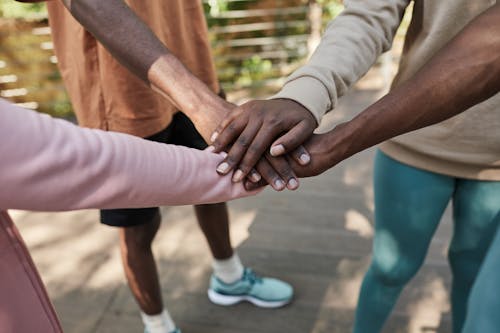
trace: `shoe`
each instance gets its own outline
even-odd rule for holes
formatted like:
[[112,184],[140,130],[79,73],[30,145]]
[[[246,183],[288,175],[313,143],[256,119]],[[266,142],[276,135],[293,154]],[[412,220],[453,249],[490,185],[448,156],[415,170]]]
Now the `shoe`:
[[287,304],[292,300],[293,294],[293,290],[292,286],[285,282],[276,279],[257,276],[251,269],[245,268],[244,273],[241,279],[231,284],[226,284],[213,274],[210,281],[210,287],[208,291],[208,296],[210,301],[218,305],[228,306],[236,304],[243,301],[247,301],[259,307],[268,308],[275,308],[283,306]]

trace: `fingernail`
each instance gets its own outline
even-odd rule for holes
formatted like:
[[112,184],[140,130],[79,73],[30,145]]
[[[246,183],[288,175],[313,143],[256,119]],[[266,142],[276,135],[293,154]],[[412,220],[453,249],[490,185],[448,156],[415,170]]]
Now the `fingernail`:
[[217,139],[217,138],[219,134],[216,132],[214,132],[211,137],[210,139],[212,143],[213,142]]
[[304,153],[300,157],[300,161],[301,161],[303,165],[308,164],[310,161],[310,157],[309,155]]
[[234,182],[238,182],[242,180],[243,179],[243,175],[244,175],[242,171],[238,169],[234,174],[232,180]]
[[215,147],[213,146],[209,146],[205,149],[207,152],[211,152],[211,153],[215,151]]
[[276,180],[275,179],[274,186],[275,184],[275,189],[280,190],[284,189],[285,185],[284,181],[280,179]]
[[290,190],[294,190],[298,188],[299,184],[297,180],[293,178],[288,181],[288,187]]
[[225,162],[221,163],[217,168],[217,172],[224,174],[226,174],[228,172],[229,168],[229,164]]
[[273,156],[277,156],[281,155],[285,153],[285,149],[283,145],[281,144],[271,147],[270,152],[271,155]]
[[254,171],[252,173],[251,171],[250,179],[254,182],[256,183],[260,181],[261,180],[261,176],[258,172]]

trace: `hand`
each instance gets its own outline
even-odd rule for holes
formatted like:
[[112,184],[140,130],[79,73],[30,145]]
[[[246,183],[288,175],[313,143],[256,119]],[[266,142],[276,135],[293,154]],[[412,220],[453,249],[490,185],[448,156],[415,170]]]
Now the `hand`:
[[[351,149],[352,131],[346,124],[341,124],[331,131],[324,134],[314,134],[304,145],[305,149],[311,154],[311,160],[309,164],[305,165],[300,164],[293,160],[289,160],[294,172],[297,176],[302,178],[316,176],[331,168],[354,153]],[[266,181],[262,180],[257,183],[245,181],[245,187],[249,190],[253,190],[265,185]]]
[[220,168],[219,172],[225,175],[236,168],[235,176],[237,182],[242,179],[250,172],[267,149],[270,147],[269,156],[281,156],[287,153],[300,164],[304,165],[308,163],[310,158],[306,150],[300,145],[311,136],[317,125],[315,118],[306,108],[292,100],[281,99],[261,101],[251,101],[233,110],[221,123],[212,135],[211,140],[216,152],[220,152],[233,143],[223,164],[224,168]]
[[340,160],[334,158],[332,150],[331,141],[330,139],[333,133],[331,132],[324,134],[315,134],[305,143],[305,147],[311,156],[311,162],[305,166],[292,161],[292,167],[296,174],[302,178],[311,177],[319,175],[336,165]]
[[[269,153],[267,157],[260,157],[254,168],[244,175],[236,172],[233,176],[233,181],[237,182],[242,180],[247,176],[252,182],[258,182],[262,179],[276,190],[281,191],[287,188],[291,190],[297,189],[299,185],[299,181],[293,172],[292,168],[284,157],[272,157]],[[206,139],[210,132],[211,134],[216,126],[221,122],[224,117],[231,113],[237,106],[218,97],[212,99],[205,107],[192,115],[192,119],[197,129],[202,135]],[[225,174],[229,172],[221,172],[224,167],[224,163],[218,166],[219,173]]]

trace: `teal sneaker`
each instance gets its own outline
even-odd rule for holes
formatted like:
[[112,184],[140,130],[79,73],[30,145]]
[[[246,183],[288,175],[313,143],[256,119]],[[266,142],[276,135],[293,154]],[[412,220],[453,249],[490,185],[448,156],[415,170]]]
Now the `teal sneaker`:
[[208,291],[208,296],[210,301],[218,305],[228,306],[236,304],[243,301],[247,301],[259,307],[268,308],[274,308],[281,307],[287,304],[292,300],[293,294],[293,290],[292,286],[285,282],[276,279],[257,276],[251,269],[245,268],[243,276],[241,279],[231,284],[226,284],[213,274],[210,281],[210,287]]

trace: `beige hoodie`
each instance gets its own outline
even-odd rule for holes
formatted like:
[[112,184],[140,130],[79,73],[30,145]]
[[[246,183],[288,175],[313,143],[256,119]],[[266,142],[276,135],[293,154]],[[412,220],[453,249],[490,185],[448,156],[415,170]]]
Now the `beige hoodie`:
[[[345,0],[345,9],[327,28],[319,46],[308,63],[290,76],[282,90],[272,98],[286,98],[294,100],[305,106],[320,120],[325,113],[334,109],[338,100],[374,63],[380,54],[390,49],[396,31],[400,24],[404,11],[410,2],[405,0]],[[452,176],[471,179],[500,181],[500,94],[495,96],[463,113],[444,122],[394,138],[382,144],[380,148],[392,158],[415,167]],[[415,0],[412,19],[407,34],[398,73],[393,83],[393,87],[408,79],[469,22],[496,2],[491,0]]]

